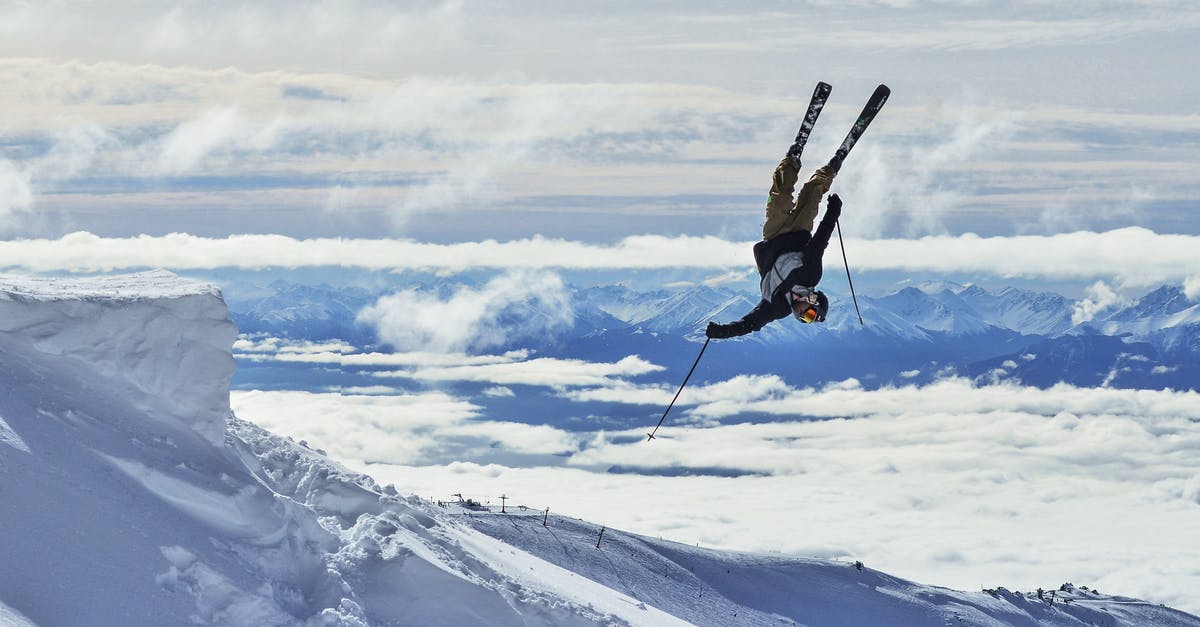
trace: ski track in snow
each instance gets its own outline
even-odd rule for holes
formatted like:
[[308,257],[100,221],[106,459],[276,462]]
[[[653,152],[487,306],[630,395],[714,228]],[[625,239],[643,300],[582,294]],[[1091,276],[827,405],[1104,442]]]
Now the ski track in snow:
[[217,289],[156,272],[91,280],[27,280],[0,276],[0,377],[7,383],[0,400],[0,584],[0,625],[120,624],[517,626],[560,625],[918,625],[1083,624],[1200,626],[1199,618],[1133,600],[1069,588],[1056,592],[1058,604],[1003,590],[969,593],[927,587],[841,562],[715,552],[608,530],[595,547],[596,525],[554,516],[545,527],[537,517],[442,509],[415,497],[404,497],[330,461],[322,454],[232,416],[227,403],[234,330]]

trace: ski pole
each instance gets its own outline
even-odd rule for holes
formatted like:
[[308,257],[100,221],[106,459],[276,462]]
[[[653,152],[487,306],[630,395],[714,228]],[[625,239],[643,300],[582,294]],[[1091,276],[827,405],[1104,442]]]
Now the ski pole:
[[865,326],[857,301],[854,288],[850,274],[848,263],[846,256],[844,244],[840,227],[840,219],[836,224],[843,258],[853,302],[861,325]]
[[648,433],[648,441],[654,439],[657,431],[662,425],[667,415],[675,403],[683,389],[686,385],[704,353],[711,339],[706,337],[706,340],[699,353],[696,359],[676,394],[664,412],[658,423],[652,432]]

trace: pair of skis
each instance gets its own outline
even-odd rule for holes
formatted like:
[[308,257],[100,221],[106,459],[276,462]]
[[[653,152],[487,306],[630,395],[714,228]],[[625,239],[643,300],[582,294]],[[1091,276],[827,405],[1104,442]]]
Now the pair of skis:
[[[882,108],[890,95],[890,88],[882,84],[876,88],[835,154],[838,167]],[[792,146],[788,151],[787,155],[793,155],[798,159],[804,148],[811,132],[832,90],[832,85],[820,81],[816,87],[798,133]],[[664,412],[658,423],[648,435],[648,441],[653,439],[696,368],[710,341],[707,337],[704,345],[676,394]],[[841,237],[840,223],[838,227],[839,241]],[[844,243],[841,250],[845,261]],[[849,269],[847,264],[847,276],[850,282]],[[855,307],[858,312],[858,305],[855,297]],[[851,281],[850,288],[853,296],[853,286]],[[860,325],[863,317],[859,312]]]
[[[890,94],[890,88],[881,84],[876,88],[835,154],[835,158],[840,161],[846,157],[886,102]],[[799,155],[803,151],[812,130],[832,90],[832,85],[820,81],[815,89],[806,113],[789,154]]]
[[[842,162],[884,105],[890,95],[890,88],[881,83],[874,91],[845,138],[837,150],[831,163],[835,171],[841,167]],[[794,143],[787,153],[798,160],[810,133],[831,92],[832,87],[828,83],[819,82],[814,92],[805,117]],[[864,323],[857,301],[850,273],[839,221],[837,225],[837,229],[850,290],[860,325]]]

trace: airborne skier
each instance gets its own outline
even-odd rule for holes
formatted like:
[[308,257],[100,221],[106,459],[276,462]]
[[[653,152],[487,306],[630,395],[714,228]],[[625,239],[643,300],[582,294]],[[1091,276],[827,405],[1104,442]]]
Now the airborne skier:
[[829,302],[825,294],[815,289],[823,274],[822,257],[841,213],[842,202],[837,193],[829,196],[825,215],[814,233],[813,225],[819,212],[820,201],[828,191],[845,157],[887,99],[891,91],[883,84],[877,88],[839,149],[826,165],[818,169],[802,187],[793,205],[792,194],[799,177],[801,165],[800,157],[809,133],[830,91],[828,84],[820,83],[815,91],[802,127],[796,139],[776,168],[767,202],[762,241],[754,246],[754,255],[760,278],[760,303],[740,320],[725,324],[709,322],[705,332],[708,338],[722,339],[744,335],[759,330],[768,323],[791,314],[803,323],[823,322],[828,312]]
[[813,228],[821,199],[829,189],[841,165],[842,155],[837,155],[827,164],[817,170],[801,189],[794,206],[791,201],[800,166],[799,154],[790,150],[776,168],[767,204],[762,241],[755,245],[754,253],[760,277],[761,300],[755,308],[739,320],[726,324],[708,323],[706,337],[720,339],[740,336],[759,330],[768,323],[791,314],[804,323],[824,322],[830,302],[824,293],[815,289],[822,276],[822,257],[841,212],[842,202],[836,193],[829,197],[825,215],[815,233]]
[[829,196],[826,214],[816,232],[812,233],[812,226],[819,211],[820,200],[828,191],[845,158],[889,97],[890,89],[884,85],[878,86],[830,162],[817,170],[801,190],[794,205],[791,200],[801,167],[800,158],[810,133],[831,91],[830,84],[820,82],[816,87],[803,122],[795,140],[775,170],[766,210],[762,241],[756,244],[753,251],[760,276],[761,301],[751,312],[738,321],[726,324],[708,323],[705,342],[678,390],[657,424],[648,434],[648,440],[653,440],[700,361],[711,339],[735,337],[759,330],[767,323],[787,316],[789,312],[805,323],[824,321],[828,310],[828,297],[815,289],[822,276],[821,259],[840,215],[842,201],[836,194]]

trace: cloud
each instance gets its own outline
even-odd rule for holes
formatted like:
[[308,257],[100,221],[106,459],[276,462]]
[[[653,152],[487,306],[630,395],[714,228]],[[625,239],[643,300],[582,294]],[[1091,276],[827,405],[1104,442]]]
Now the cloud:
[[[530,279],[554,295],[553,279],[539,273],[548,268],[582,270],[688,268],[745,271],[747,253],[752,243],[705,237],[644,235],[627,237],[611,245],[539,237],[501,242],[493,240],[445,244],[383,239],[298,239],[277,235],[238,235],[225,238],[206,238],[177,233],[161,237],[104,238],[80,231],[55,240],[31,239],[0,242],[0,267],[23,268],[35,271],[111,271],[117,269],[156,267],[185,270],[237,267],[246,269],[316,267],[322,266],[452,273],[483,269],[531,271]],[[1083,231],[1045,236],[980,237],[973,234],[902,239],[846,239],[846,246],[856,271],[888,271],[960,273],[988,276],[1069,279],[1102,278],[1116,280],[1128,287],[1186,280],[1200,264],[1200,236],[1156,233],[1148,229],[1131,227],[1104,232]],[[520,274],[511,276],[490,287],[489,296],[505,301],[504,292],[522,293]],[[395,305],[431,303],[421,295],[398,295]]]
[[481,407],[441,392],[400,393],[380,387],[367,387],[356,393],[268,392],[259,391],[231,392],[231,406],[240,417],[251,420],[275,433],[306,441],[312,446],[333,451],[337,455],[365,461],[398,464],[426,464],[452,458],[493,458],[511,461],[543,455],[558,455],[578,449],[578,437],[550,426],[491,421],[480,416]]
[[[291,60],[263,66],[267,40],[250,54],[240,37],[278,28],[256,9],[235,12],[239,18],[190,8],[154,11],[155,25],[180,23],[165,40],[179,40],[203,56],[205,45],[242,33],[229,47],[246,53],[246,63],[170,63],[170,56],[118,63],[95,50],[60,61],[12,57],[0,60],[0,105],[11,113],[0,133],[22,146],[7,158],[22,172],[30,168],[26,152],[38,150],[67,125],[91,125],[109,135],[86,177],[63,176],[73,195],[48,198],[61,221],[119,234],[189,230],[210,233],[278,227],[294,234],[445,229],[430,213],[480,214],[455,226],[454,235],[475,239],[495,234],[489,226],[516,214],[549,219],[507,224],[506,233],[577,233],[567,210],[593,213],[607,236],[629,233],[628,216],[636,215],[636,228],[699,231],[729,228],[749,235],[751,215],[727,211],[732,203],[757,203],[780,138],[794,131],[795,107],[806,95],[793,87],[766,94],[681,73],[655,69],[646,81],[624,73],[586,80],[573,76],[528,80],[522,66],[513,73],[474,72],[478,59],[520,59],[525,44],[511,54],[478,54],[479,38],[465,43],[462,66],[435,64],[434,71],[356,71],[342,64],[332,70]],[[1171,229],[1198,185],[1189,175],[1197,123],[1188,115],[1069,106],[1046,99],[1014,106],[982,84],[973,92],[933,89],[911,80],[895,83],[897,94],[836,183],[848,205],[843,224],[849,235],[912,235],[967,229],[1003,233],[1120,226],[1134,209],[1145,209],[1153,227]],[[403,31],[440,12],[431,7],[406,12],[371,3],[361,16],[334,6],[321,24],[306,10],[290,10],[287,18],[338,31],[374,12]],[[837,142],[857,107],[856,96],[833,101],[810,145]],[[236,207],[240,221],[215,223],[198,215],[215,205]],[[48,31],[86,27],[77,16],[62,16],[61,25],[41,22]],[[113,216],[112,227],[92,226],[100,209]],[[1070,91],[1069,102],[1106,102]],[[149,210],[159,218],[150,224],[133,217]],[[169,53],[171,47],[151,36],[149,46]],[[126,4],[126,21],[145,18]],[[50,191],[33,180],[33,198]],[[1182,93],[1158,103],[1193,101]],[[1127,147],[1149,145],[1160,152],[1130,151]],[[230,21],[238,23],[234,32],[216,27]],[[296,217],[280,223],[281,210]]]
[[13,221],[19,213],[27,212],[33,205],[33,197],[30,172],[19,169],[15,164],[8,160],[0,158],[0,230],[6,230],[11,227]]
[[[577,120],[582,118],[584,127],[601,116],[600,103],[594,101],[582,102],[576,88],[552,89],[527,88],[518,90],[500,90],[494,98],[467,101],[473,104],[465,108],[463,119],[469,126],[486,125],[472,141],[465,129],[459,129],[458,135],[463,136],[455,151],[461,156],[448,163],[447,169],[432,174],[418,184],[405,189],[403,200],[392,207],[394,219],[401,224],[414,213],[482,205],[491,195],[490,191],[508,168],[528,160],[538,146],[555,138],[556,132],[565,136],[578,132]],[[441,108],[442,103],[431,103],[431,108]]]
[[511,388],[500,386],[494,386],[484,390],[483,394],[488,397],[499,398],[512,398],[516,396],[515,392]]
[[1077,302],[1074,306],[1074,311],[1072,317],[1072,323],[1078,325],[1093,320],[1098,313],[1120,302],[1121,298],[1115,291],[1102,281],[1100,281],[1087,288],[1085,298]]
[[1069,279],[1107,277],[1115,279],[1127,286],[1140,286],[1181,279],[1188,273],[1183,269],[1200,261],[1200,249],[1190,251],[1186,248],[1196,244],[1193,236],[1161,234],[1139,227],[1127,227],[1103,232],[1081,231],[1045,236],[980,237],[972,234],[957,236],[933,236],[910,240],[890,239],[847,243],[847,248],[854,250],[855,264],[864,269],[901,269],[912,271],[958,272],[1008,277],[1014,276]]
[[[541,357],[531,359],[529,351],[516,350],[498,354],[469,355],[465,353],[417,351],[398,353],[360,353],[345,343],[318,344],[267,337],[243,337],[234,343],[234,355],[240,360],[338,365],[348,369],[370,368],[370,374],[378,378],[401,378],[429,382],[471,382],[496,384],[482,393],[490,397],[511,397],[516,394],[507,385],[543,386],[560,390],[575,387],[604,387],[624,384],[624,379],[662,371],[663,367],[636,356],[628,356],[615,362],[589,362],[584,360]],[[653,389],[639,390],[629,387],[635,396],[619,399],[625,403],[630,398],[648,398],[655,404],[661,391]],[[576,400],[602,400],[613,391],[596,390],[594,398],[581,393]],[[735,380],[726,384],[724,388],[738,388],[744,381]],[[759,386],[751,384],[739,396],[753,393]],[[722,393],[722,387],[715,386],[715,393]]]
[[446,367],[506,363],[527,359],[529,353],[523,350],[509,351],[499,355],[470,355],[463,353],[443,353],[423,351],[415,351],[399,353],[367,353],[351,352],[345,347],[339,346],[337,351],[298,349],[293,343],[277,338],[256,339],[240,339],[233,345],[236,358],[254,361],[275,361],[301,363],[338,365],[351,368],[410,367],[414,366],[431,367]]
[[[231,3],[146,5],[130,1],[113,2],[102,8],[82,5],[74,10],[54,5],[6,5],[0,9],[0,50],[6,54],[58,58],[101,58],[134,64],[161,63],[199,67],[288,67],[297,65],[333,69],[350,66],[386,69],[388,58],[418,61],[417,50],[461,48],[460,25],[466,16],[459,1],[424,2],[402,7],[390,3],[362,0],[334,3],[289,3],[270,0],[247,7]],[[347,49],[345,41],[357,42]]]
[[233,344],[233,352],[240,354],[272,354],[285,360],[290,358],[302,361],[310,357],[315,357],[313,361],[323,361],[319,358],[324,355],[334,356],[332,362],[338,359],[343,355],[356,352],[355,347],[341,340],[321,342],[316,342],[305,340],[295,340],[259,335],[239,337]]
[[[692,386],[687,391],[686,398],[682,394],[677,402],[680,407],[700,405],[705,407],[704,411],[695,411],[693,415],[705,414],[705,418],[723,415],[722,411],[738,411],[732,408],[743,406],[747,403],[779,398],[783,394],[793,391],[779,376],[739,375],[725,381],[703,385]],[[565,392],[563,397],[582,402],[600,402],[665,406],[673,397],[677,388],[670,385],[637,385],[624,380],[605,385],[599,385],[585,389]]]
[[52,181],[69,179],[90,169],[103,154],[118,147],[120,143],[107,130],[93,123],[74,124],[50,135],[52,142],[50,149],[44,154],[30,161],[30,166],[38,179]]
[[894,230],[909,236],[946,231],[944,220],[951,214],[976,201],[979,193],[977,181],[957,175],[975,158],[995,151],[1016,133],[1021,118],[1019,114],[998,109],[959,104],[954,106],[946,105],[929,115],[934,124],[927,132],[932,140],[927,144],[890,145],[885,141],[869,142],[857,150],[839,175],[835,188],[847,201],[847,213],[843,221],[863,235],[876,236]]
[[209,155],[225,151],[239,150],[266,151],[276,144],[280,123],[256,124],[247,119],[237,107],[221,107],[202,112],[196,117],[183,122],[162,139],[161,153],[156,171],[161,174],[181,174],[196,170]]
[[413,289],[382,297],[375,305],[365,308],[359,315],[360,321],[374,326],[383,341],[401,351],[426,350],[437,352],[456,352],[491,348],[538,335],[558,333],[570,326],[574,315],[561,278],[553,273],[521,270],[498,276],[479,288],[459,286],[446,298]]
[[[393,400],[276,393],[234,393],[233,406],[240,416],[329,450],[336,458],[406,492],[447,498],[456,491],[486,502],[506,493],[516,503],[681,542],[752,551],[839,555],[906,577],[961,589],[1000,585],[1016,589],[1050,588],[1066,579],[1187,608],[1200,608],[1200,577],[1191,567],[1200,557],[1193,531],[1198,495],[1193,452],[1200,444],[1193,422],[1200,395],[1194,392],[1094,389],[1062,385],[1044,390],[1008,383],[989,387],[954,378],[929,385],[866,390],[851,381],[819,389],[782,390],[767,380],[726,381],[722,393],[734,394],[738,383],[758,387],[739,411],[770,411],[778,421],[672,424],[648,444],[642,430],[569,432],[547,424],[530,430],[451,407],[441,417],[420,407],[449,400],[435,395]],[[740,476],[669,476],[671,468],[720,468],[741,471]],[[609,474],[611,466],[648,469],[646,474]],[[1156,534],[1130,534],[1129,529],[1156,529]],[[1162,566],[1153,572],[1143,569],[1148,561]],[[1097,553],[1095,546],[1121,547]]]
[[1183,285],[1185,296],[1192,302],[1200,301],[1200,275],[1194,275],[1186,278]]
[[431,382],[480,382],[501,385],[524,385],[557,388],[588,386],[605,386],[614,384],[614,380],[660,371],[665,369],[636,356],[628,356],[616,362],[589,362],[575,359],[537,358],[519,361],[485,364],[419,367],[407,370],[383,371],[374,374],[379,377],[399,377]]
[[441,392],[408,393],[382,396],[290,391],[282,392],[231,392],[231,405],[235,412],[274,432],[309,441],[312,446],[330,450],[353,451],[354,458],[373,461],[421,460],[426,451],[437,451],[440,445],[433,427],[437,425],[452,425],[479,416],[481,407]]
[[[934,412],[947,415],[1007,411],[1053,417],[1067,407],[1071,412],[1132,417],[1147,415],[1185,416],[1195,410],[1188,405],[1200,401],[1196,392],[1146,394],[1136,391],[1079,388],[1062,384],[1043,390],[1000,381],[981,386],[966,379],[951,377],[923,386],[886,387],[868,392],[854,379],[832,383],[820,389],[791,387],[774,375],[740,375],[725,381],[692,388],[676,402],[679,407],[689,407],[685,414],[704,424],[747,414],[761,414],[795,418],[844,419],[869,415],[901,417],[913,411]],[[637,385],[624,380],[586,389],[562,392],[562,396],[572,400],[630,404],[659,405],[670,399],[671,389],[655,385]]]
[[102,151],[112,149],[116,142],[105,130],[93,124],[76,124],[55,131],[47,136],[48,148],[39,155],[20,161],[14,161],[0,157],[0,231],[16,228],[19,219],[25,217],[35,209],[37,187],[52,186],[57,182],[68,180],[92,167]]
[[[102,7],[16,4],[6,6],[0,16],[1,52],[11,55],[78,57],[95,56],[137,64],[158,61],[177,65],[275,67],[295,65],[332,70],[343,66],[376,73],[394,71],[397,63],[427,71],[466,64],[468,53],[495,48],[514,60],[477,60],[486,70],[514,72],[534,54],[552,52],[576,72],[585,52],[602,52],[622,58],[651,53],[669,64],[678,54],[701,55],[715,51],[747,53],[799,49],[786,26],[806,17],[826,26],[805,39],[804,46],[847,54],[861,50],[973,52],[1108,43],[1147,34],[1162,36],[1197,26],[1187,3],[1148,3],[1104,3],[1068,11],[1049,11],[1042,2],[1021,3],[1020,19],[974,2],[808,2],[789,11],[787,6],[758,10],[708,5],[703,11],[683,13],[654,5],[622,5],[609,10],[610,20],[590,20],[589,6],[551,11],[536,3],[513,2],[503,10],[456,1],[396,4],[370,0],[293,4],[270,0],[247,7],[226,2],[157,6],[128,1],[107,3]],[[846,6],[886,16],[895,28],[873,28],[866,19],[846,19]],[[556,69],[545,62],[526,71]],[[736,37],[741,32],[756,32],[757,38]],[[419,55],[422,50],[437,50],[439,55]],[[539,34],[531,43],[525,30]],[[302,39],[306,46],[288,45]],[[346,40],[358,44],[347,50]]]

